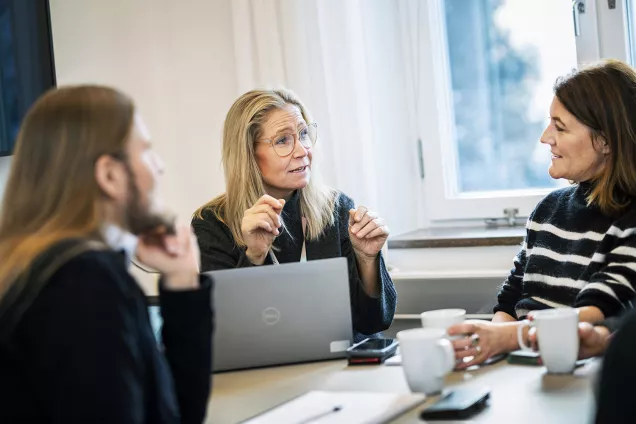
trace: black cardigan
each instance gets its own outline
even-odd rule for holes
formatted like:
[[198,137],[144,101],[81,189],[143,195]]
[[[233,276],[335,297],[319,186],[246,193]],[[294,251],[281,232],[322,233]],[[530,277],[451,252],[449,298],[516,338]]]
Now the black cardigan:
[[[330,226],[318,240],[306,241],[306,250],[307,260],[313,260],[340,257],[346,257],[348,261],[350,291],[353,325],[356,341],[364,335],[372,335],[388,328],[391,324],[395,311],[397,299],[395,288],[386,268],[381,253],[380,256],[378,274],[380,281],[380,295],[376,298],[368,296],[363,289],[356,262],[355,256],[348,232],[349,210],[354,207],[354,202],[344,194],[340,194],[336,205],[334,225]],[[201,268],[202,272],[215,270],[253,266],[246,256],[245,249],[237,246],[228,227],[217,219],[212,210],[206,209],[202,213],[203,219],[194,216],[192,224],[200,246],[202,263]],[[297,191],[283,208],[282,217],[288,232],[284,232],[275,240],[276,256],[280,263],[299,262],[301,254],[303,237],[299,198]],[[269,254],[265,264],[271,264]]]
[[211,302],[212,282],[202,277],[200,289],[192,291],[160,291],[161,309],[164,321],[162,337],[165,352],[160,351],[150,325],[145,296],[126,268],[124,255],[111,250],[92,251],[80,254],[63,265],[51,276],[8,336],[5,331],[0,349],[0,422],[5,423],[185,423],[201,423],[205,416],[210,387],[213,317]]

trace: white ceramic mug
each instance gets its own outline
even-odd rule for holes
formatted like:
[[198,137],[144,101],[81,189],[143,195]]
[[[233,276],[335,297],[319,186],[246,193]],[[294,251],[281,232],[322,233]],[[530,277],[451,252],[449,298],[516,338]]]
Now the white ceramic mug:
[[570,373],[574,372],[579,350],[578,321],[579,322],[578,310],[573,308],[558,308],[532,312],[533,321],[524,320],[519,327],[517,335],[520,347],[524,350],[533,350],[524,341],[522,336],[524,327],[529,326],[535,327],[537,331],[537,338],[542,361],[549,373],[559,374]]
[[462,309],[438,309],[440,310],[435,310],[424,312],[420,314],[422,326],[424,328],[436,328],[446,330],[453,325],[461,323],[465,320],[466,310]]
[[400,344],[403,371],[412,392],[419,392],[431,395],[441,392],[444,384],[444,378],[455,366],[455,354],[452,345],[445,337],[445,330],[429,328],[418,328],[398,332],[397,337]]

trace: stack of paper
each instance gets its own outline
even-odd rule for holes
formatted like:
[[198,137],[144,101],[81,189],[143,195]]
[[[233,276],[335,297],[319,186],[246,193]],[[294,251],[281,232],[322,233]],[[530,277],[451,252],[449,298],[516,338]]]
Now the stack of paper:
[[352,392],[337,392],[311,391],[245,422],[247,424],[278,424],[282,423],[301,424],[378,424],[387,422],[420,404],[426,399],[424,394],[407,394]]

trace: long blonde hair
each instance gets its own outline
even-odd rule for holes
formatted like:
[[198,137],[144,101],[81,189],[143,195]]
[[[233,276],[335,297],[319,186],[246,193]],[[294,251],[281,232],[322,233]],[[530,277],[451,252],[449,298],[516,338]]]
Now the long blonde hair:
[[76,86],[49,91],[35,103],[25,117],[18,136],[12,164],[0,214],[0,301],[20,275],[37,256],[61,240],[78,237],[100,238],[99,233],[102,220],[99,204],[103,195],[94,176],[95,161],[104,154],[120,155],[125,154],[125,148],[134,117],[134,105],[129,97],[111,88],[96,86]]
[[[271,111],[282,108],[289,104],[297,106],[307,124],[312,122],[309,112],[295,95],[290,90],[278,89],[276,90],[255,90],[245,93],[232,105],[226,117],[223,133],[222,161],[226,180],[226,192],[204,205],[195,212],[195,216],[202,218],[203,210],[210,209],[219,220],[228,226],[237,246],[245,246],[241,230],[241,222],[245,211],[253,206],[265,192],[262,175],[255,158],[254,149],[255,143],[262,135],[262,128]],[[311,241],[319,238],[327,227],[334,224],[334,210],[338,192],[319,183],[313,174],[307,186],[299,190],[301,214],[307,219],[307,236]]]

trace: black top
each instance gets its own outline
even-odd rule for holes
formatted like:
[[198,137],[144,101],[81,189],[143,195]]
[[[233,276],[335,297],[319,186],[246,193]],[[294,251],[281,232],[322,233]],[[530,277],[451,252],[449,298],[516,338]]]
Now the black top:
[[587,197],[592,186],[588,182],[553,191],[538,204],[528,220],[526,237],[522,247],[514,262],[514,267],[498,294],[498,303],[493,311],[502,311],[521,320],[529,311],[557,307],[575,307],[594,306],[599,308],[607,318],[616,315],[625,309],[631,309],[636,287],[636,202],[619,217],[605,216],[596,205],[588,205]]
[[165,351],[158,346],[150,324],[145,296],[126,268],[124,255],[110,250],[92,251],[80,254],[63,265],[51,276],[8,336],[4,334],[0,349],[0,423],[201,423],[205,416],[210,387],[213,317],[211,305],[212,280],[202,277],[200,289],[191,291],[160,291],[161,309],[164,321],[162,337]]
[[613,335],[604,358],[598,390],[596,424],[612,424],[633,423],[636,416],[636,405],[633,394],[634,381],[636,381],[636,367],[634,367],[634,352],[636,352],[636,311],[631,310],[625,317],[619,330]]
[[[348,261],[353,327],[356,341],[363,335],[372,335],[388,328],[391,324],[395,311],[397,299],[395,288],[386,268],[381,253],[380,256],[378,274],[380,286],[380,293],[378,298],[368,296],[362,286],[353,249],[348,233],[349,210],[354,208],[354,202],[344,194],[340,194],[335,209],[335,221],[318,240],[306,241],[306,250],[307,260],[312,260],[342,257],[346,257]],[[253,266],[245,254],[245,248],[239,248],[235,243],[229,228],[217,219],[213,211],[208,209],[203,211],[203,219],[193,218],[192,224],[199,243],[201,254],[201,272],[215,270]],[[280,263],[298,262],[301,257],[303,238],[302,223],[300,209],[299,196],[296,192],[283,208],[282,217],[288,232],[284,232],[275,240],[274,245],[277,249],[275,254]],[[272,265],[269,254],[264,264]]]

